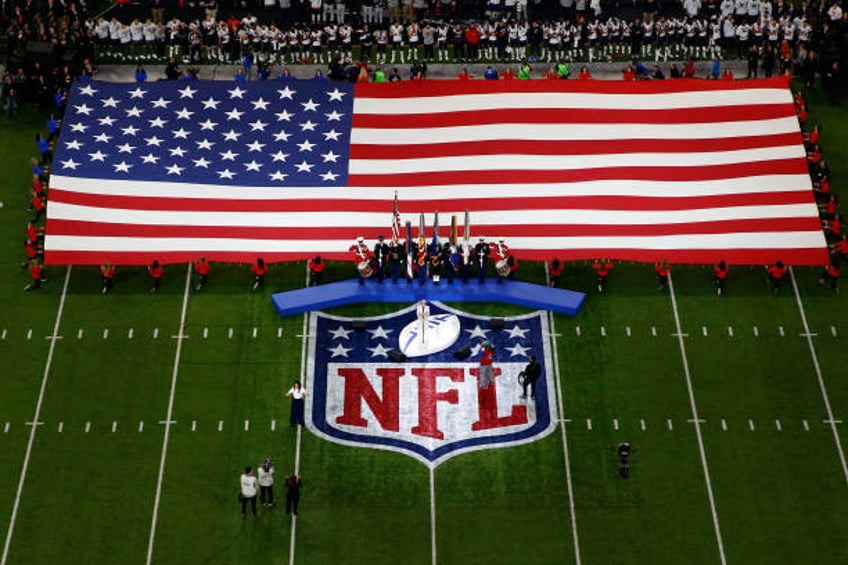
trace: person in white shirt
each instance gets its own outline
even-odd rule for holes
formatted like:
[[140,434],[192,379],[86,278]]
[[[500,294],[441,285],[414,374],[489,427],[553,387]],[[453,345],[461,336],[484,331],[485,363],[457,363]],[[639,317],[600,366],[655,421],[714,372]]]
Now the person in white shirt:
[[417,306],[416,311],[418,328],[421,342],[426,344],[426,335],[428,322],[430,314],[430,309],[426,301],[427,300],[421,300]]
[[304,416],[304,401],[307,391],[301,385],[300,381],[295,381],[292,387],[287,391],[286,396],[292,397],[290,416],[290,424],[294,426],[298,425],[303,426],[305,425]]
[[256,497],[257,495],[257,479],[253,474],[253,467],[247,466],[240,478],[241,510],[241,514],[243,518],[245,517],[248,503],[250,504],[253,516],[257,517]]
[[258,468],[258,483],[260,491],[260,501],[264,507],[274,507],[275,501],[273,488],[275,471],[272,458],[267,457]]

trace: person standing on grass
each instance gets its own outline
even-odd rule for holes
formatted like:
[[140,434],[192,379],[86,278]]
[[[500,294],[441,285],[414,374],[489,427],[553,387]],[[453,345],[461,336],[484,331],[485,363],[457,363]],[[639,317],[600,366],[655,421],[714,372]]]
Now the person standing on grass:
[[768,281],[772,287],[773,294],[777,295],[780,290],[782,279],[787,269],[779,259],[774,265],[767,267]]
[[50,144],[46,139],[42,137],[41,133],[37,132],[35,135],[35,140],[38,148],[41,155],[41,164],[48,164],[52,163],[52,153],[50,149]]
[[107,294],[110,290],[112,286],[112,282],[116,271],[115,266],[111,265],[108,261],[104,261],[100,268],[102,287],[102,294]]
[[35,223],[41,220],[42,216],[46,213],[46,197],[39,194],[34,190],[31,193],[31,209],[35,212],[35,216],[32,218],[31,222]]
[[563,270],[563,266],[559,259],[554,258],[549,264],[548,266],[549,282],[549,286],[554,288],[558,287],[561,274]]
[[247,466],[244,472],[240,477],[240,484],[241,516],[245,518],[248,503],[250,506],[254,517],[257,517],[257,507],[256,503],[257,491],[257,479],[253,473],[253,467]]
[[323,272],[326,266],[326,264],[320,256],[316,256],[308,262],[308,267],[310,275],[310,286],[319,286],[322,282],[323,276]]
[[305,396],[307,395],[307,391],[301,385],[300,381],[296,380],[291,388],[287,391],[286,396],[291,397],[290,422],[290,426],[305,426],[304,416],[305,408]]
[[527,389],[529,385],[531,399],[535,399],[536,385],[541,376],[541,366],[538,362],[535,355],[528,355],[528,364],[520,374],[522,387],[522,392],[521,399],[527,399]]
[[494,384],[494,377],[493,364],[495,352],[494,347],[490,342],[486,341],[482,345],[479,362],[479,388],[483,390],[487,389],[489,385]]
[[267,456],[259,467],[258,472],[258,483],[260,491],[260,501],[263,507],[269,508],[274,506],[275,502],[273,489],[275,469],[271,458]]
[[286,482],[287,493],[286,498],[286,514],[292,514],[297,517],[300,494],[300,489],[302,485],[301,479],[298,475],[294,474],[287,476],[285,480]]
[[198,277],[198,282],[196,286],[196,291],[200,291],[204,287],[208,281],[209,274],[210,270],[210,266],[206,258],[202,256],[194,265],[194,269]]
[[151,293],[157,293],[161,285],[161,280],[163,273],[163,269],[161,265],[158,260],[154,260],[148,268],[149,275],[151,276],[152,282],[152,286],[149,291]]
[[820,283],[829,285],[835,294],[839,294],[838,281],[841,269],[839,259],[833,259],[829,264],[825,266],[820,278]]
[[32,282],[24,288],[25,291],[35,290],[41,288],[41,283],[48,281],[43,275],[43,267],[38,260],[32,260],[29,264],[29,270]]
[[607,282],[609,271],[613,268],[613,264],[607,259],[598,259],[593,263],[592,268],[597,272],[598,293],[604,293],[607,288]]
[[671,267],[667,261],[668,260],[663,259],[660,264],[655,267],[655,272],[657,277],[658,285],[658,291],[663,292],[667,289],[668,283],[668,278],[671,271]]
[[715,280],[716,285],[717,289],[717,294],[720,296],[724,293],[725,285],[729,272],[729,268],[725,261],[721,261],[714,269],[716,279]]
[[254,281],[252,287],[253,290],[257,290],[264,282],[264,277],[268,270],[267,266],[262,258],[258,258],[251,268],[251,270],[255,276]]

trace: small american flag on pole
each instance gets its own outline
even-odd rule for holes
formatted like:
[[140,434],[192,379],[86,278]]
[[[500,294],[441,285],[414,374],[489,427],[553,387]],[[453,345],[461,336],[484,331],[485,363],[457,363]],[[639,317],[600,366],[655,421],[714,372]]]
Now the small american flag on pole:
[[392,243],[396,245],[400,238],[401,226],[401,219],[399,211],[398,202],[398,196],[397,191],[395,191],[393,205],[393,216],[391,230]]

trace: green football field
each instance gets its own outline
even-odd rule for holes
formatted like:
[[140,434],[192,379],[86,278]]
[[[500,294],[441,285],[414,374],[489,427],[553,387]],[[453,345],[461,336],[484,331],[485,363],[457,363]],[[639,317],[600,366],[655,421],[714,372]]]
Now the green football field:
[[[103,296],[96,267],[48,267],[49,282],[36,292],[23,293],[29,275],[21,267],[32,133],[43,126],[41,115],[29,110],[15,119],[0,118],[0,159],[5,171],[0,186],[0,366],[0,564],[131,563],[193,564],[210,563],[396,564],[400,563],[843,564],[848,543],[848,476],[843,418],[848,408],[848,305],[818,281],[819,268],[796,268],[778,296],[770,294],[762,267],[734,267],[726,296],[716,297],[711,267],[675,266],[670,293],[657,292],[651,265],[616,264],[607,295],[598,296],[589,264],[568,264],[561,284],[589,294],[578,317],[552,316],[563,415],[556,431],[535,443],[459,455],[431,470],[404,454],[337,445],[289,427],[286,391],[302,371],[304,316],[280,318],[269,301],[272,292],[304,286],[304,264],[274,265],[262,290],[250,292],[251,277],[245,265],[214,265],[209,285],[199,293],[190,288],[187,265],[167,266],[161,293],[150,295],[144,268],[119,268],[113,293]],[[269,455],[276,460],[278,500],[284,496],[281,477],[297,469],[304,479],[301,510],[296,522],[279,506],[243,520],[236,498],[239,473]],[[848,119],[845,112],[818,104],[811,115],[824,123],[823,142],[838,193],[848,177]],[[630,479],[619,478],[616,445],[624,440],[633,444]],[[502,316],[523,312],[513,306],[453,305],[483,315]],[[340,308],[336,313],[362,316],[393,312],[393,306]],[[543,283],[543,266],[522,262],[521,278]],[[348,277],[351,266],[334,263],[327,274],[332,280]]]

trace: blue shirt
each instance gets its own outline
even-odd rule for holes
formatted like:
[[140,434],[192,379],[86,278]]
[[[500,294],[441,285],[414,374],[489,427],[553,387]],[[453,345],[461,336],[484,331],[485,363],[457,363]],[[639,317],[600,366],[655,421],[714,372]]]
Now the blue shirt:
[[45,153],[49,151],[49,145],[47,141],[43,138],[41,138],[37,140],[37,144],[39,149],[41,153]]
[[137,83],[142,83],[146,81],[147,77],[147,75],[145,71],[136,71],[135,75],[135,79]]
[[487,80],[498,80],[498,72],[493,68],[487,68],[484,74],[484,78]]
[[243,74],[236,73],[234,78],[236,82],[245,82],[247,77]]
[[57,132],[58,130],[58,125],[57,120],[51,118],[46,121],[48,132],[52,134]]

